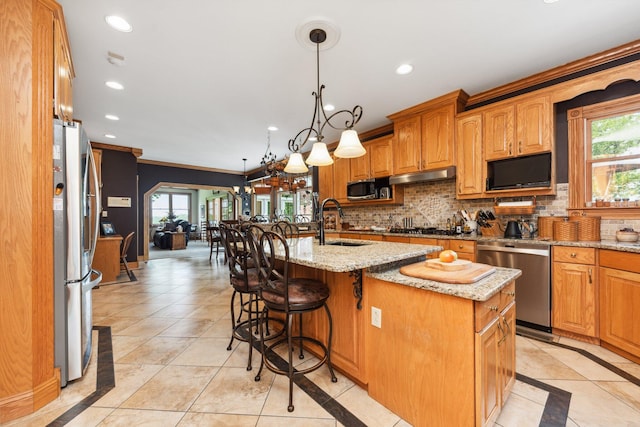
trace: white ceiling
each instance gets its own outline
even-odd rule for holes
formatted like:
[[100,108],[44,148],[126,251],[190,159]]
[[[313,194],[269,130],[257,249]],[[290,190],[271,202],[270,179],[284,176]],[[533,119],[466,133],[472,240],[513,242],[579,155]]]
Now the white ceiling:
[[[332,22],[341,30],[337,45],[320,53],[320,81],[325,84],[324,101],[344,110],[361,104],[364,114],[356,129],[361,132],[390,123],[385,116],[460,88],[471,95],[640,38],[640,0],[561,0],[549,5],[540,0],[193,0],[58,0],[63,6],[76,75],[74,82],[74,116],[82,121],[91,140],[143,149],[142,159],[238,171],[243,171],[243,157],[247,158],[247,171],[258,167],[267,145],[267,125],[279,126],[279,130],[271,134],[272,151],[282,158],[287,152],[287,141],[311,122],[316,84],[315,50],[301,45],[296,38],[296,28],[310,19],[322,18]],[[133,24],[133,33],[119,33],[106,25],[104,16],[117,13]],[[414,65],[414,72],[405,76],[395,75],[395,68],[406,61]],[[107,62],[108,50],[126,58],[120,67]],[[103,82],[114,79],[125,86],[124,92],[108,89]],[[105,119],[105,113],[121,117],[116,123]],[[327,143],[338,139],[337,133],[326,133]],[[104,138],[105,133],[115,134],[117,139]]]

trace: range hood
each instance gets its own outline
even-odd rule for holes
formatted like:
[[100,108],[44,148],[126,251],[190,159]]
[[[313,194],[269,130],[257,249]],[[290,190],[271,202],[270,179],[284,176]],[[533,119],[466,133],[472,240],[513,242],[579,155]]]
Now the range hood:
[[398,184],[404,184],[422,182],[434,181],[450,179],[455,177],[456,170],[455,165],[447,168],[413,173],[391,176],[389,179],[389,185]]

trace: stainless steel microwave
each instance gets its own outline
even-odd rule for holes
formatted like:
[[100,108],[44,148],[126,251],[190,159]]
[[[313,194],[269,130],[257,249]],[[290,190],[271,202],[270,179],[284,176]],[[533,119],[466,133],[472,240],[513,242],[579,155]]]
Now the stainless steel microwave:
[[380,192],[382,188],[386,188],[383,198],[390,198],[389,183],[389,178],[372,178],[370,179],[348,182],[347,185],[347,199],[353,201],[375,199],[382,197]]

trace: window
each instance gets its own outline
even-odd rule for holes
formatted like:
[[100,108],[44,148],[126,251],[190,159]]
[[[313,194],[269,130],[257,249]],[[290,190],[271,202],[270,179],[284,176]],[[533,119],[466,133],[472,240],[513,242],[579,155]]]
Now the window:
[[182,219],[190,222],[191,213],[190,211],[191,203],[191,194],[157,192],[152,195],[151,202],[152,223],[156,224],[169,221],[170,220]]
[[570,178],[569,207],[573,209],[592,208],[614,208],[620,212],[624,212],[619,208],[640,207],[640,95],[625,98],[570,110],[568,114],[569,120],[569,174]]
[[304,187],[300,187],[296,186],[295,190],[284,190],[280,187],[275,193],[275,212],[271,204],[272,193],[266,194],[253,194],[253,211],[254,215],[258,215],[273,219],[271,214],[275,214],[276,218],[280,220],[285,220],[293,222],[306,222],[311,220],[313,216],[313,209],[311,192],[313,188],[313,183],[311,175],[295,177],[295,183],[303,182]]

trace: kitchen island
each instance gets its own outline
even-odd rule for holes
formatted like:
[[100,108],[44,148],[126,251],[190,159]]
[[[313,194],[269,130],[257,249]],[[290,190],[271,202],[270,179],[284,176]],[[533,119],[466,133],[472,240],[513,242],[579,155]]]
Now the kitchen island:
[[[332,361],[337,369],[367,389],[372,397],[415,426],[430,425],[487,425],[494,420],[504,403],[515,380],[515,322],[514,281],[520,274],[519,270],[497,268],[495,273],[473,284],[456,285],[404,276],[399,271],[401,266],[423,261],[427,254],[441,250],[439,246],[341,239],[327,241],[327,245],[321,247],[313,237],[290,240],[290,267],[294,276],[316,278],[329,284],[331,294],[328,303],[333,319]],[[327,329],[325,316],[312,313],[304,318],[305,332],[325,341]],[[372,325],[372,307],[378,309],[380,327]]]

